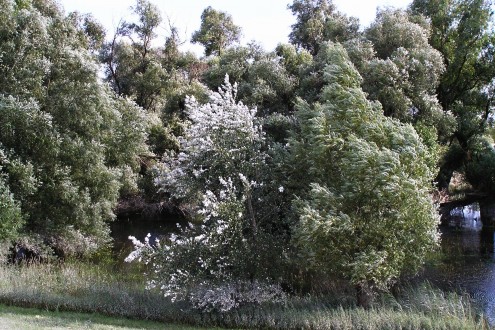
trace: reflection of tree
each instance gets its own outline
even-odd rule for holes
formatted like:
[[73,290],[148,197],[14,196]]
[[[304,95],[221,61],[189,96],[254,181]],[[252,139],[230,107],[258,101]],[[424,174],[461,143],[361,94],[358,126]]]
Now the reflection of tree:
[[495,222],[495,205],[493,202],[485,201],[480,201],[479,205],[480,207],[480,218],[483,225],[488,227],[492,227]]
[[492,256],[494,251],[494,227],[484,226],[483,227],[479,234],[480,239],[479,250],[481,256]]

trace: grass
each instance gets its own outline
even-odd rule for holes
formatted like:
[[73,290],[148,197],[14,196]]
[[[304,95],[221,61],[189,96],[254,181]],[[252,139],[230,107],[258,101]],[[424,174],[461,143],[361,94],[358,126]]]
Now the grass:
[[[163,329],[167,323],[176,327],[180,324],[208,327],[217,326],[232,328],[294,329],[487,329],[488,325],[484,319],[471,304],[469,297],[453,293],[446,293],[427,285],[411,288],[406,288],[398,299],[388,295],[382,295],[377,301],[374,307],[368,310],[356,307],[352,302],[353,297],[334,298],[337,296],[292,298],[284,305],[245,306],[229,313],[202,313],[185,304],[175,304],[158,293],[144,290],[142,277],[131,270],[122,274],[110,268],[86,263],[66,263],[61,265],[51,264],[37,264],[29,266],[0,266],[0,303],[25,307],[34,307],[57,312],[79,312],[90,313],[85,316],[63,317],[70,314],[64,313],[46,317],[39,314],[24,317],[22,312],[4,312],[6,307],[0,308],[0,325],[4,322],[2,318],[12,314],[5,322],[27,322],[23,325],[8,327],[25,329],[32,325],[34,330],[40,323],[53,328],[66,328],[73,323],[84,328],[95,313],[122,318],[122,321],[93,321],[102,329],[121,326],[117,322],[123,322],[122,326],[133,327],[130,319],[160,321]],[[337,301],[348,301],[341,306]],[[146,328],[143,324],[135,327]]]
[[36,264],[29,266],[0,266],[0,303],[8,304],[23,307],[34,307],[57,311],[95,312],[113,316],[150,320],[181,322],[176,317],[178,307],[162,296],[145,290],[142,282],[133,277],[108,268],[88,264],[69,263],[61,265],[51,264]]
[[431,287],[428,283],[421,286],[406,289],[401,298],[397,299],[388,295],[383,295],[376,303],[374,307],[368,310],[361,308],[350,306],[345,307],[341,306],[328,305],[324,299],[313,298],[293,299],[283,309],[279,306],[267,306],[263,308],[251,309],[246,308],[229,314],[224,314],[221,320],[216,320],[217,324],[223,324],[231,327],[250,328],[293,329],[448,329],[489,329],[489,325],[473,308],[468,296],[451,293],[446,293]]
[[56,312],[30,308],[24,308],[2,305],[0,305],[0,329],[23,329],[27,330],[46,329],[96,329],[100,330],[113,329],[129,330],[140,329],[180,329],[184,330],[195,329],[198,327],[182,326],[175,324],[168,324],[157,322],[137,320],[132,320],[121,318],[110,317],[94,313]]

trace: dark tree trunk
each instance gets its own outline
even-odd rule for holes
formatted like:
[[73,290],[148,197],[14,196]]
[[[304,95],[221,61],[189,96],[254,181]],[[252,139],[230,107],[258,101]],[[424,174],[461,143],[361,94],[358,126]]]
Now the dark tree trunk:
[[368,283],[363,283],[356,285],[357,303],[358,306],[367,309],[371,308],[374,298],[374,293],[372,289]]
[[490,227],[492,228],[495,227],[495,203],[491,200],[489,199],[485,199],[487,200],[483,200],[479,201],[480,213],[480,220],[482,221],[483,227],[483,228]]

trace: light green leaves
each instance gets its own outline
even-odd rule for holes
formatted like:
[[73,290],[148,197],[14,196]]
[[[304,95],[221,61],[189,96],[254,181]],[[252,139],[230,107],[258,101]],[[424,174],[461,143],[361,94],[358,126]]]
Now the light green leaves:
[[203,11],[201,18],[201,25],[199,30],[194,32],[191,41],[193,43],[201,43],[205,48],[205,56],[216,55],[221,55],[227,46],[235,42],[239,41],[241,34],[241,28],[234,24],[231,16],[224,12],[215,10],[210,6]]
[[350,62],[342,46],[328,44],[327,57],[332,59],[332,64],[327,66],[324,75],[327,83],[321,95],[322,104],[311,106],[303,103],[299,105],[297,114],[301,127],[301,134],[291,142],[295,162],[308,174],[309,190],[295,204],[300,220],[295,226],[294,241],[314,269],[343,275],[354,283],[385,287],[403,272],[413,270],[423,262],[427,252],[436,246],[438,237],[436,233],[437,217],[428,193],[435,170],[429,161],[429,153],[412,126],[402,124],[395,120],[384,116],[376,105],[366,100],[365,95],[359,87],[360,77]]

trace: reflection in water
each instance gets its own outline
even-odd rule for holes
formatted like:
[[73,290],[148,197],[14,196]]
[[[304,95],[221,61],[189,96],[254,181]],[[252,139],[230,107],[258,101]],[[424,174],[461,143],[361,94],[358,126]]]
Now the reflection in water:
[[462,229],[469,230],[480,231],[482,227],[482,224],[480,220],[480,207],[478,203],[474,203],[463,207],[459,207],[455,208],[450,211],[450,218],[448,222],[450,228],[451,227],[462,228]]
[[116,221],[111,224],[111,233],[113,240],[113,248],[115,257],[123,262],[124,258],[132,251],[133,247],[131,242],[128,237],[133,236],[142,242],[148,233],[151,235],[150,242],[153,242],[155,239],[173,232],[178,232],[178,224],[183,224],[185,220],[180,217],[175,215],[159,215],[161,214],[153,216],[141,215],[123,216],[119,217]]
[[476,203],[464,207],[460,207],[452,210],[446,226],[441,227],[442,237],[440,262],[426,268],[425,274],[426,278],[441,288],[461,290],[469,293],[483,308],[485,314],[491,323],[495,323],[495,271],[494,248],[494,229],[482,225],[480,218],[480,205]]

